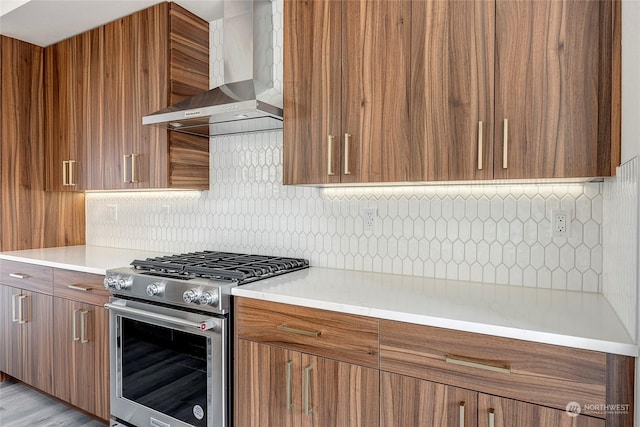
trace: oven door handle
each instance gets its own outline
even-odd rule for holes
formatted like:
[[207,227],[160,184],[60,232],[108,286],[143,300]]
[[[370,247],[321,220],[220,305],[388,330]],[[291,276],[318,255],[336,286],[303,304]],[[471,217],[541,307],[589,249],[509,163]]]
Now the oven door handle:
[[203,331],[214,329],[216,326],[216,318],[208,318],[198,322],[194,322],[170,316],[139,309],[124,306],[110,303],[106,303],[104,307],[113,311],[143,316],[150,319],[162,321],[173,324],[183,326],[194,328]]

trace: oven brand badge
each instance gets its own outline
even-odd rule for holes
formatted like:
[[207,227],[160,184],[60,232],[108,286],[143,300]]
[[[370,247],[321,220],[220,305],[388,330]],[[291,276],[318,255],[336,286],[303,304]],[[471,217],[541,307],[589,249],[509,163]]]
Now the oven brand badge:
[[199,420],[202,420],[204,417],[204,412],[203,408],[199,405],[195,405],[193,408],[193,413],[195,417]]

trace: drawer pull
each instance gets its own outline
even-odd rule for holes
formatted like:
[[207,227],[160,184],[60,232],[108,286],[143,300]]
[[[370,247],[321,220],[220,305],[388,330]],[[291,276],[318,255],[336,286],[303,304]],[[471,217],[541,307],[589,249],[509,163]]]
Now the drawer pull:
[[292,379],[292,369],[293,361],[289,360],[286,364],[286,398],[287,406],[288,410],[293,408],[292,395],[291,383]]
[[310,384],[310,371],[312,370],[312,366],[308,366],[305,368],[304,377],[305,384],[304,391],[304,404],[305,408],[304,409],[305,415],[311,415],[312,412],[310,398],[311,400],[310,393],[311,395]]
[[459,404],[459,419],[460,417],[459,426],[461,427],[465,427],[465,402],[463,401],[462,400]]
[[13,278],[20,279],[25,279],[30,277],[30,275],[22,273],[10,273],[9,276]]
[[[499,373],[510,374],[511,370],[509,366],[503,362],[493,362],[496,364],[490,364],[477,362],[464,358],[458,356],[448,355],[445,360],[447,364],[448,363],[463,366],[481,369]],[[501,365],[503,366],[496,366]]]
[[88,292],[92,290],[92,288],[90,287],[84,287],[76,285],[68,285],[67,287],[70,289],[79,291]]
[[495,410],[492,408],[490,408],[489,411],[489,427],[495,427]]
[[276,326],[279,331],[297,334],[300,335],[312,337],[319,337],[322,333],[318,331],[310,331],[293,328],[288,327],[284,324],[280,324],[282,325]]

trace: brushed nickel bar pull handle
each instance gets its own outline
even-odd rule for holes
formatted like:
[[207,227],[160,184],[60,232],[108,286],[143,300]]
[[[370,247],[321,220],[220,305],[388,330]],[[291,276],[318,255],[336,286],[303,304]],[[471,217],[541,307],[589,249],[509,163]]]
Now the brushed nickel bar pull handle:
[[13,278],[20,279],[25,279],[30,277],[30,275],[22,273],[9,273],[9,276]]
[[139,181],[137,176],[136,159],[139,155],[140,154],[131,154],[131,183],[138,183]]
[[288,410],[293,408],[292,395],[291,385],[292,377],[292,369],[293,361],[289,360],[286,364],[286,398],[287,406]]
[[459,426],[461,427],[465,427],[465,403],[464,401],[460,401],[459,406],[459,419],[460,417]]
[[310,371],[312,370],[312,366],[306,366],[304,376],[305,377],[304,398],[304,404],[305,408],[304,409],[305,415],[310,415],[312,412],[310,398],[311,391],[310,388]]
[[172,324],[184,326],[197,329],[201,331],[206,331],[211,329],[215,330],[219,330],[219,321],[214,318],[205,318],[199,322],[195,322],[171,316],[130,307],[114,303],[105,303],[104,307],[115,312],[120,312],[125,314],[129,314],[143,316],[147,319],[150,319]]
[[76,185],[73,178],[74,176],[74,170],[73,166],[75,162],[74,160],[69,160],[68,163],[68,185],[70,186],[74,186]]
[[89,341],[86,337],[86,323],[87,325],[86,316],[88,315],[88,311],[86,310],[80,310],[80,337],[81,335],[80,342],[83,344],[89,342]]
[[489,411],[489,427],[495,427],[495,412],[494,408],[490,408]]
[[345,142],[344,173],[345,175],[349,175],[351,174],[350,167],[350,142],[351,136],[349,133],[345,133]]
[[68,285],[67,287],[70,289],[79,291],[88,292],[92,290],[92,288],[90,287],[84,287],[76,285]]
[[500,373],[511,374],[511,368],[506,368],[480,363],[462,359],[459,359],[452,356],[447,356],[445,360],[447,364],[448,363],[463,366],[481,369]]
[[333,145],[335,138],[333,135],[328,135],[327,142],[328,146],[327,167],[328,174],[329,176],[333,176],[334,174],[333,163]]
[[18,309],[18,315],[19,321],[17,323],[22,324],[26,323],[26,321],[23,317],[24,310],[23,305],[23,303],[27,296],[25,295],[19,295],[18,298],[19,302]]
[[63,161],[62,177],[63,179],[63,186],[67,186],[69,185],[68,180],[68,172],[67,174],[68,161]]
[[16,298],[20,296],[19,294],[14,294],[16,295],[12,295],[12,322],[19,322],[20,319],[17,317],[16,312]]
[[508,165],[508,119],[504,119],[503,134],[503,169],[507,169]]
[[72,338],[74,342],[80,340],[80,339],[77,335],[77,325],[76,320],[77,314],[79,310],[77,309],[73,309],[72,316]]
[[297,334],[300,335],[312,337],[319,337],[322,333],[318,331],[310,331],[293,328],[288,327],[284,324],[283,324],[276,326],[279,331]]
[[483,168],[483,122],[479,120],[478,127],[478,170],[482,170]]
[[130,180],[127,179],[127,158],[129,158],[131,156],[129,155],[124,154],[123,157],[123,163],[122,167],[123,175],[123,182],[126,183],[130,183]]

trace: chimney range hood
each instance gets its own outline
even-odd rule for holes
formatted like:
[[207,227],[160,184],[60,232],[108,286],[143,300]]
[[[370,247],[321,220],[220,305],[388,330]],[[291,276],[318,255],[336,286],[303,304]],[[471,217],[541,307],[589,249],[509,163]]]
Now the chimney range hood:
[[224,84],[205,93],[191,97],[142,118],[142,125],[153,125],[175,131],[204,137],[281,129],[283,117],[282,102],[282,94],[273,88],[273,55],[272,6],[270,0],[226,0],[224,4],[223,31]]

